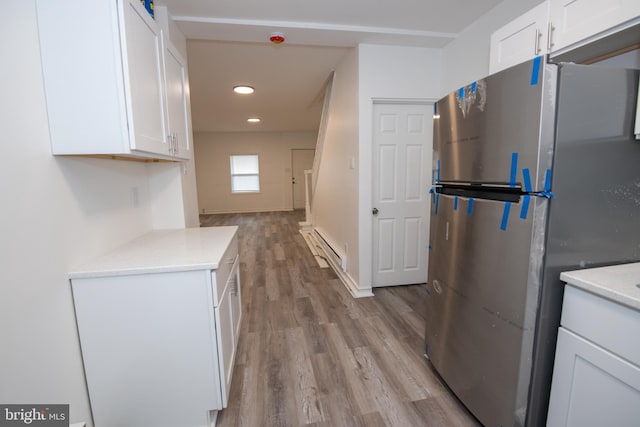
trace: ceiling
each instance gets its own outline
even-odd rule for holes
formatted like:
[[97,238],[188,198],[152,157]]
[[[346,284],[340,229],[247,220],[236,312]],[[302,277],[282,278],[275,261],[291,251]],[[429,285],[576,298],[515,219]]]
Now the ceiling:
[[[325,0],[321,2],[306,0],[279,0],[275,2],[260,0],[156,0],[156,5],[167,6],[169,13],[187,38],[187,50],[191,95],[193,132],[286,131],[317,130],[321,115],[323,87],[328,77],[350,48],[365,43],[441,48],[454,39],[456,35],[477,18],[498,4],[501,0],[344,0]],[[240,96],[231,91],[236,84],[248,84],[256,88],[255,94]],[[275,45],[267,41],[271,32],[282,32],[287,39],[282,45]],[[254,125],[245,121],[250,116],[260,117],[263,121]]]

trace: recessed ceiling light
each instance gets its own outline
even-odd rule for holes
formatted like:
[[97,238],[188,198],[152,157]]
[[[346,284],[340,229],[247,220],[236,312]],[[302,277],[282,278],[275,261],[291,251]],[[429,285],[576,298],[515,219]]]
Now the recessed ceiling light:
[[239,94],[250,94],[254,92],[254,88],[250,86],[240,85],[238,86],[236,86],[233,88],[234,92],[238,93]]
[[261,119],[259,118],[249,118],[248,117],[247,122],[252,123],[257,123],[261,122]]

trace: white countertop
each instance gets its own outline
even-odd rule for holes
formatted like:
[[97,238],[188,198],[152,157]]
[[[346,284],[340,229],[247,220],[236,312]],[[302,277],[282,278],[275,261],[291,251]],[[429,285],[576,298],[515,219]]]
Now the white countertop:
[[208,269],[217,269],[228,246],[237,232],[238,226],[225,226],[223,227],[211,227],[153,231],[119,247],[113,251],[89,262],[73,268],[69,273],[70,279],[153,273]]
[[563,272],[560,276],[561,280],[576,287],[635,309],[640,311],[640,263],[628,263],[619,265]]

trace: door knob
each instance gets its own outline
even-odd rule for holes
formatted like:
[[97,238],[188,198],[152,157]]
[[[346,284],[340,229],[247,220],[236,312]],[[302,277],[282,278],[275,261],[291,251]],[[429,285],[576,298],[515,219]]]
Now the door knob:
[[378,209],[374,207],[372,210],[372,214],[375,215],[376,215],[380,212],[379,211]]

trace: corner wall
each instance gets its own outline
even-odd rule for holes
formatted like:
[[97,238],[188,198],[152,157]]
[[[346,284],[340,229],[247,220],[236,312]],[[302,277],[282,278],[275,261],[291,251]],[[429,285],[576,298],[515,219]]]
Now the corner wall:
[[[221,213],[275,211],[293,210],[293,202],[291,160],[291,149],[314,149],[316,144],[317,132],[248,132],[226,133],[198,133],[194,134],[195,163],[198,203],[201,213]],[[231,194],[230,165],[229,156],[236,154],[259,154],[260,193]]]

